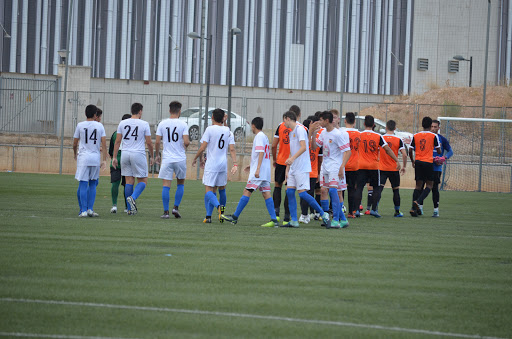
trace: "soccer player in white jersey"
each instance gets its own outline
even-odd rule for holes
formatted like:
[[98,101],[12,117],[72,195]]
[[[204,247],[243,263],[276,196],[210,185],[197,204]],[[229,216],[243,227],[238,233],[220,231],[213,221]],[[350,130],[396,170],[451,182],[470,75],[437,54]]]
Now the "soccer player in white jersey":
[[[74,153],[74,157],[77,162],[77,168],[75,177],[79,182],[79,198],[80,212],[79,217],[96,217],[99,215],[93,211],[96,194],[96,188],[98,184],[100,169],[106,166],[107,153],[105,131],[102,124],[94,120],[97,111],[97,107],[93,105],[88,105],[85,110],[86,120],[77,124],[74,135],[73,149]],[[103,155],[103,162],[101,162],[100,155],[100,146],[101,144]]]
[[229,127],[223,126],[225,112],[221,109],[217,108],[212,113],[212,125],[207,127],[201,139],[201,145],[193,159],[192,166],[195,166],[196,161],[203,153],[206,149],[208,155],[205,165],[203,177],[203,183],[205,186],[205,199],[206,216],[203,223],[211,223],[211,215],[214,208],[218,210],[218,219],[224,221],[221,217],[222,213],[222,208],[214,192],[217,187],[220,190],[225,189],[227,182],[227,155],[228,149],[231,156],[233,164],[231,171],[232,175],[237,171],[236,152],[234,146],[235,143],[231,133]]
[[[125,176],[126,181],[125,192],[126,200],[128,204],[128,214],[132,215],[137,213],[136,199],[141,195],[147,184],[148,170],[148,166],[145,148],[145,144],[147,144],[150,158],[150,166],[154,160],[151,157],[153,153],[153,146],[151,138],[150,126],[147,122],[141,119],[143,108],[142,104],[138,103],[134,103],[131,107],[131,112],[132,116],[130,119],[122,120],[119,125],[117,131],[117,136],[113,154],[114,154],[112,163],[114,168],[118,166],[117,155],[122,141],[121,166],[122,176]],[[135,178],[138,182],[134,190]]]
[[346,189],[345,168],[351,155],[349,135],[346,131],[336,128],[332,112],[326,111],[321,114],[318,126],[310,127],[313,131],[312,135],[316,135],[316,131],[320,126],[324,128],[323,132],[316,138],[312,138],[312,148],[315,149],[319,146],[323,147],[323,159],[320,174],[320,181],[322,188],[322,196],[321,200],[324,211],[328,211],[329,208],[328,197],[331,199],[333,212],[333,219],[329,228],[343,228],[349,226],[342,209],[338,192],[338,188]]
[[[169,219],[169,210],[170,190],[173,174],[176,176],[177,184],[172,212],[175,218],[182,218],[179,212],[179,208],[184,192],[184,185],[186,174],[186,149],[190,143],[188,133],[188,125],[183,121],[179,120],[182,104],[177,101],[172,101],[169,105],[170,118],[164,120],[159,123],[156,133],[155,151],[156,155],[155,162],[161,164],[159,174],[159,178],[163,179],[162,198],[164,213],[160,218]],[[162,159],[160,159],[159,152],[161,140],[163,147]]]
[[222,215],[223,219],[232,223],[236,224],[241,213],[247,204],[253,191],[257,189],[262,193],[266,207],[271,217],[271,221],[260,226],[267,227],[278,227],[279,224],[277,220],[272,197],[270,193],[270,182],[271,178],[270,163],[270,150],[268,137],[262,132],[263,124],[263,118],[257,117],[251,121],[251,129],[255,137],[253,141],[253,146],[251,154],[251,161],[250,166],[245,167],[244,171],[249,172],[249,177],[241,198],[233,215]]
[[289,111],[284,114],[284,125],[292,131],[289,134],[290,156],[285,162],[287,166],[286,170],[287,188],[286,193],[288,198],[291,220],[285,227],[299,227],[297,215],[297,203],[294,191],[298,190],[299,197],[303,199],[319,213],[323,214],[322,217],[327,226],[330,227],[330,219],[328,213],[324,213],[321,207],[312,196],[307,193],[309,189],[309,174],[311,171],[311,165],[309,153],[309,137],[305,126],[296,122],[296,113]]

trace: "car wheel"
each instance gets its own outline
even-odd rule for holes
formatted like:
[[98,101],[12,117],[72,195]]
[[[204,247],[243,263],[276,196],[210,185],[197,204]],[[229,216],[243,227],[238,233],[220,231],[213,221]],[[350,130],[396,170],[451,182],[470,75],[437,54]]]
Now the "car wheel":
[[235,130],[234,135],[235,141],[242,141],[244,138],[245,134],[242,128],[241,129],[240,127]]
[[198,140],[199,138],[199,130],[198,126],[193,126],[189,128],[189,137],[191,141]]

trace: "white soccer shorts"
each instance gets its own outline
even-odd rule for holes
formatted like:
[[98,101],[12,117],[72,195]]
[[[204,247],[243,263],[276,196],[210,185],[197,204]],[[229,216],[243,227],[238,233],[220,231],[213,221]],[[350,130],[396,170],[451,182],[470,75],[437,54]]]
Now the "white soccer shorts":
[[142,153],[137,153],[133,152],[123,151],[121,154],[121,170],[122,176],[134,177],[137,178],[144,178],[148,177],[148,165],[146,155]]
[[184,161],[168,163],[163,163],[160,169],[159,173],[158,178],[166,180],[173,180],[173,173],[174,173],[177,179],[185,179],[186,177],[186,172],[187,168],[186,164],[186,160],[182,160]]
[[76,174],[75,175],[75,179],[79,181],[84,181],[95,180],[99,179],[100,167],[101,166],[77,166]]
[[294,187],[299,191],[305,190],[309,190],[310,188],[309,172],[289,172],[288,175],[287,182],[287,186],[290,187]]
[[339,191],[342,191],[347,189],[345,171],[343,172],[344,174],[343,179],[338,176],[339,171],[333,171],[329,172],[322,169],[321,168],[320,177],[320,183],[321,187],[334,188],[335,188]]
[[258,189],[261,192],[270,192],[271,190],[270,182],[266,180],[260,180],[256,178],[255,179],[248,181],[245,188],[248,190],[254,190]]
[[203,179],[202,181],[203,185],[211,187],[227,186],[227,171],[225,172],[219,172],[205,171],[203,175]]

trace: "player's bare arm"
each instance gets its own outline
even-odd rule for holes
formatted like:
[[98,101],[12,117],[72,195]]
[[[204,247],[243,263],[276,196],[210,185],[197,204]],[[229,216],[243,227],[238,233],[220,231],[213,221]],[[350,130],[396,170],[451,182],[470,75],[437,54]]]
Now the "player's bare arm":
[[183,135],[183,139],[184,147],[187,148],[189,146],[190,142],[189,136],[187,135]]
[[100,166],[101,170],[102,169],[106,168],[107,164],[108,154],[106,146],[106,138],[104,135],[101,139],[101,143],[103,156],[103,160]]
[[231,170],[231,174],[235,174],[238,168],[238,167],[236,159],[236,152],[235,148],[233,144],[230,144],[229,146],[229,150],[231,157],[233,165],[233,166]]
[[310,128],[308,132],[310,140],[311,148],[311,149],[315,150],[318,146],[316,142],[316,135],[318,131],[321,127],[320,123],[317,121],[310,124]]
[[300,140],[300,146],[301,146],[297,152],[291,157],[289,157],[286,161],[286,165],[291,165],[300,155],[306,151],[306,144],[304,140]]
[[264,152],[260,152],[258,156],[258,163],[257,168],[255,172],[255,177],[258,178],[259,178],[260,170],[261,166],[264,156]]
[[123,136],[123,135],[118,133],[115,144],[114,148],[113,155],[112,165],[114,169],[117,169],[118,164],[117,157],[118,152],[120,147]]
[[383,147],[387,154],[395,161],[397,165],[396,169],[399,170],[401,169],[401,166],[398,159],[395,155],[391,149],[388,145],[384,145]]
[[155,149],[155,163],[160,164],[161,159],[160,158],[160,154],[159,149],[160,151],[161,136],[157,135],[156,134]]
[[154,159],[153,154],[153,144],[151,138],[151,136],[145,136],[146,143],[148,148],[150,160],[150,166],[154,165],[153,164]]
[[338,175],[341,180],[344,176],[344,169],[350,158],[351,154],[351,150],[349,150],[345,152],[344,151],[343,156],[342,163],[340,167]]
[[78,150],[79,139],[78,138],[74,138],[73,146],[74,158],[76,160],[77,160],[77,156]]
[[194,167],[197,160],[203,153],[206,149],[208,144],[205,140],[201,145],[196,154],[192,162],[192,166]]
[[413,168],[415,168],[414,157],[414,151],[410,146],[409,151],[409,155],[412,165]]
[[277,147],[279,142],[279,138],[274,136],[271,148],[272,150],[273,166],[276,167],[277,162]]
[[403,166],[402,164],[402,169],[400,170],[400,174],[403,175],[404,175],[406,171],[407,159],[407,153],[403,147],[401,150],[402,158]]

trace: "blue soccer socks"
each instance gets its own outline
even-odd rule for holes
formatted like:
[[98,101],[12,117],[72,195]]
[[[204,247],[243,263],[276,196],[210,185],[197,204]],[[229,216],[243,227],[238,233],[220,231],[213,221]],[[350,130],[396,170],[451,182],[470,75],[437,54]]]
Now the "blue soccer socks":
[[241,213],[246,206],[250,199],[248,196],[242,195],[238,204],[235,213],[232,215],[235,216],[237,219]]
[[135,200],[139,199],[138,198],[142,193],[146,187],[146,183],[142,182],[139,182],[136,186],[133,192],[132,197]]
[[162,199],[164,211],[169,211],[170,190],[170,187],[163,186],[162,189]]
[[184,185],[182,184],[178,184],[176,189],[175,196],[174,206],[178,207],[181,203],[184,193]]

